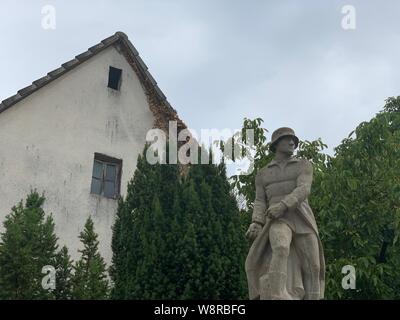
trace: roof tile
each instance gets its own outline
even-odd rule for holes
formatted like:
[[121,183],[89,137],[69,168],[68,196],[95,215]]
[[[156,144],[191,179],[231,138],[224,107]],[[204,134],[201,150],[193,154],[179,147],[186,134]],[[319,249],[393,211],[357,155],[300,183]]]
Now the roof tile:
[[15,94],[17,95],[14,95],[2,101],[2,104],[6,106],[7,107],[8,107],[15,103],[23,98],[20,94]]
[[140,66],[143,70],[144,71],[145,71],[149,68],[147,66],[141,58],[140,56],[137,56],[135,57]]
[[153,86],[156,86],[157,84],[157,82],[156,81],[150,73],[150,71],[149,73],[147,70],[146,75],[150,81]]
[[80,61],[86,60],[87,59],[93,55],[94,54],[90,51],[86,51],[76,56],[75,58],[79,60]]
[[60,67],[48,73],[48,75],[52,78],[60,76],[62,74],[67,71],[67,69],[63,67]]
[[40,87],[52,80],[52,78],[48,75],[45,76],[35,81],[33,81],[33,85],[34,84],[39,87]]
[[115,34],[101,41],[104,45],[108,45],[118,40],[120,38]]
[[90,52],[95,53],[99,51],[105,47],[105,46],[101,41],[100,43],[93,46],[88,49]]
[[63,64],[62,63],[62,67],[67,68],[65,69],[70,69],[74,67],[80,63],[81,62],[77,59],[75,58],[71,60]]
[[37,86],[34,84],[32,84],[18,91],[18,95],[19,94],[22,96],[26,96],[30,94],[32,92],[37,89]]

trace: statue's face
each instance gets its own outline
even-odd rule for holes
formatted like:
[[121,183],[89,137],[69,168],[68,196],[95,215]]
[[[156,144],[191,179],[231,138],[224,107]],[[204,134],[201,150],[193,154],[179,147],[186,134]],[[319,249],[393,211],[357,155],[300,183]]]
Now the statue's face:
[[276,152],[279,152],[288,154],[292,155],[294,153],[295,147],[295,141],[293,137],[289,136],[285,136],[278,140],[276,147]]

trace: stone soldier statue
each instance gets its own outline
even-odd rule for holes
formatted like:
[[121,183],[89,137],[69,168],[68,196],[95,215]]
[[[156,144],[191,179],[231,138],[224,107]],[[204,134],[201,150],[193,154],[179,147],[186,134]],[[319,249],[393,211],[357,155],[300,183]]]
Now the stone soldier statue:
[[299,140],[292,129],[283,127],[273,132],[270,145],[270,149],[275,155],[274,159],[257,173],[255,181],[256,189],[256,196],[252,218],[252,222],[246,234],[250,240],[254,240],[248,254],[245,264],[249,290],[249,299],[305,299],[316,300],[324,298],[325,274],[325,264],[323,250],[314,216],[308,202],[313,176],[313,167],[309,161],[293,157],[293,153],[298,144]]

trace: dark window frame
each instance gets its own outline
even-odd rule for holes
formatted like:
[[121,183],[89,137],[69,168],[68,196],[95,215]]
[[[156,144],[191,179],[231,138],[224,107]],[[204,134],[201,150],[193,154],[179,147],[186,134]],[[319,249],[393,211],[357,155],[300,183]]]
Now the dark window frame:
[[[110,199],[117,199],[120,195],[121,186],[122,168],[122,159],[113,158],[104,154],[99,153],[95,153],[94,156],[90,193]],[[105,191],[105,182],[114,182],[114,195],[111,197],[106,195],[104,191]],[[107,166],[115,166],[115,175],[114,180],[110,180],[106,178]],[[96,162],[102,164],[102,169],[101,178],[95,176],[95,170],[94,172]],[[100,193],[94,192],[93,187],[93,179],[100,181]]]
[[110,88],[117,91],[121,91],[120,90],[122,79],[122,69],[120,69],[115,67],[109,66],[108,83],[108,88]]

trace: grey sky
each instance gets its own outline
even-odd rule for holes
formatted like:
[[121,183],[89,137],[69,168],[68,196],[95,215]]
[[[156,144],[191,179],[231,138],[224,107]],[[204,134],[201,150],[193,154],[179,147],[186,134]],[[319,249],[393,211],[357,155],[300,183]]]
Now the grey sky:
[[[333,149],[358,123],[369,119],[382,108],[385,99],[390,96],[400,95],[400,2],[396,0],[302,1],[295,0],[257,1],[216,0],[212,1],[167,0],[91,1],[62,1],[2,0],[0,6],[1,49],[0,54],[0,100],[5,99],[88,48],[117,31],[125,32],[137,49],[170,102],[189,126],[197,130],[204,128],[239,128],[244,117],[262,117],[265,121],[264,126],[271,131],[280,126],[293,126],[300,138],[311,140],[320,137]],[[46,3],[56,7],[57,30],[43,30],[41,9]],[[356,10],[356,30],[344,30],[341,26],[342,15],[341,10],[343,5],[353,5]]]

